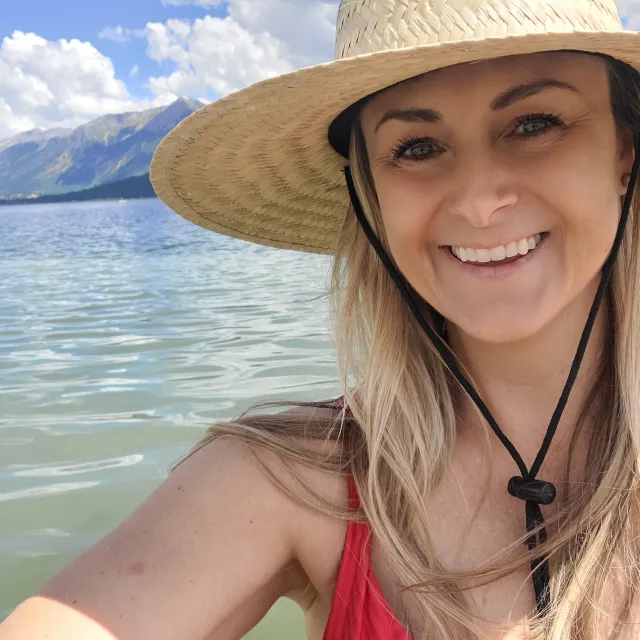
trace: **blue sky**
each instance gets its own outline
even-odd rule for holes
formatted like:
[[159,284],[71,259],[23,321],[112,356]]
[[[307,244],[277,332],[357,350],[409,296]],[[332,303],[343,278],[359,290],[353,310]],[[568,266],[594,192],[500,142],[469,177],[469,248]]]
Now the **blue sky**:
[[[147,76],[169,71],[173,66],[168,62],[158,63],[151,60],[145,55],[146,43],[143,39],[133,39],[123,44],[98,37],[105,27],[121,26],[134,29],[143,29],[148,22],[163,23],[172,18],[192,20],[209,15],[223,17],[227,14],[226,2],[218,6],[200,7],[184,5],[178,6],[163,5],[160,0],[109,0],[105,2],[98,0],[29,0],[25,2],[8,0],[0,3],[0,38],[11,35],[14,31],[33,32],[49,40],[76,39],[90,42],[112,60],[118,77],[125,78],[132,92],[139,97],[148,96],[148,91],[142,86]],[[141,71],[132,79],[128,74],[135,63]]]
[[336,16],[339,0],[104,0],[0,0],[0,140],[34,128],[73,127],[105,114],[139,110],[166,105],[181,96],[211,101],[259,80],[332,58]]

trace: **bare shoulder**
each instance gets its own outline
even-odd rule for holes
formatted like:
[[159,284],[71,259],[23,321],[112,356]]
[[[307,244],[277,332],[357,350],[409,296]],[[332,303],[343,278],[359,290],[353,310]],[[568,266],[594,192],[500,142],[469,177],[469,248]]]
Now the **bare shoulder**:
[[[292,499],[266,476],[263,464],[284,481],[288,470],[274,454],[263,452],[259,461],[245,443],[234,437],[220,437],[201,448],[179,465],[151,495],[112,532],[53,577],[0,626],[0,640],[39,639],[127,640],[150,636],[158,640],[215,638],[221,640],[236,640],[256,625],[276,600],[283,595],[297,595],[314,593],[316,580],[321,591],[326,586],[316,566],[323,563],[311,557],[310,543],[329,566],[336,550],[327,546],[326,520]],[[320,493],[340,499],[339,483],[327,473],[304,468],[305,477]]]
[[[296,557],[309,582],[304,589],[287,594],[306,611],[308,638],[321,637],[331,608],[344,547],[347,525],[344,521],[310,508],[297,505],[295,509],[295,517],[291,524],[291,535]],[[329,503],[342,508],[347,507],[349,500],[347,479],[345,475],[325,471],[320,468],[296,464],[294,469],[304,480],[308,488]],[[316,452],[321,457],[342,454],[342,443],[333,439],[304,439],[304,446]],[[294,407],[286,412],[290,414],[330,418],[333,411],[319,407]],[[289,482],[288,470],[282,470],[282,477]],[[277,466],[278,461],[272,460]]]

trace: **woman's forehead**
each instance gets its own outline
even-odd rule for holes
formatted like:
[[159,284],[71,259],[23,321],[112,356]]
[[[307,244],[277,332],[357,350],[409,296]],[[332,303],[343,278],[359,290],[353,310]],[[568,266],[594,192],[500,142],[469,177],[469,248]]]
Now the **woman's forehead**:
[[363,118],[367,119],[367,114],[378,113],[381,109],[410,104],[423,97],[433,104],[439,100],[468,99],[469,91],[477,95],[499,93],[507,87],[543,79],[551,79],[565,82],[590,94],[599,89],[608,96],[608,85],[605,61],[603,57],[573,52],[545,52],[539,53],[506,57],[451,66],[427,73],[392,86],[373,97],[363,109]]

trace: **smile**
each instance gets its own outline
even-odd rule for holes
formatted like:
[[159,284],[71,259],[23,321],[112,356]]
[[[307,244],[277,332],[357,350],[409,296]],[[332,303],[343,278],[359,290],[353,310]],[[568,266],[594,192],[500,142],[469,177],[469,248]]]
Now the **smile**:
[[487,266],[496,266],[496,263],[501,264],[505,264],[515,261],[531,252],[533,252],[549,233],[539,233],[504,245],[499,245],[489,248],[481,248],[454,246],[449,247],[450,252],[461,262],[476,264],[487,264]]

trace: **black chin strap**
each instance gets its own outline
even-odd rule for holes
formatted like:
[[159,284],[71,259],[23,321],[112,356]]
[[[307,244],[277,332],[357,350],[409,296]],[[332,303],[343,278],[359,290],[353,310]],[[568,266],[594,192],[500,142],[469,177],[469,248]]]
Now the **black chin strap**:
[[[570,371],[539,451],[530,469],[525,464],[517,450],[500,428],[491,413],[474,388],[460,370],[454,356],[438,333],[423,316],[418,305],[419,297],[387,255],[364,214],[357,195],[349,166],[344,169],[349,195],[357,218],[366,236],[418,322],[450,371],[476,405],[496,435],[508,451],[518,467],[521,475],[512,477],[508,484],[508,493],[526,502],[526,531],[531,532],[540,527],[539,531],[531,534],[526,543],[530,550],[546,541],[547,535],[540,505],[552,504],[556,496],[556,490],[553,484],[536,478],[551,443],[579,370],[599,307],[605,294],[621,244],[637,179],[640,162],[640,136],[635,140],[635,157],[616,235],[609,255],[603,266],[601,279],[582,334]],[[550,603],[550,577],[547,559],[535,558],[531,565],[537,609],[541,615],[545,615]]]

